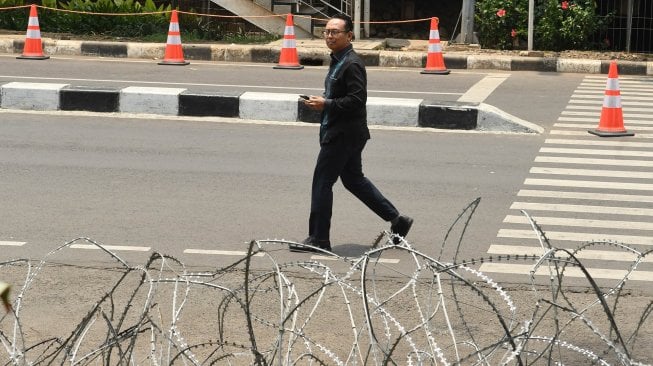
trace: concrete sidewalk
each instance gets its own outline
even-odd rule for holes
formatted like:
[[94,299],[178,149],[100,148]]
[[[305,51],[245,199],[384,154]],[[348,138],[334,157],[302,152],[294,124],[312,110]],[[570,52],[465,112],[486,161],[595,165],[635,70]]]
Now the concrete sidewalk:
[[[488,69],[510,71],[568,72],[576,73],[607,74],[611,60],[563,58],[559,57],[551,57],[535,52],[529,53],[534,56],[516,56],[497,53],[482,53],[476,48],[465,47],[461,45],[452,45],[442,42],[444,63],[448,69]],[[154,43],[60,40],[42,37],[44,54],[54,56],[92,56],[126,58],[136,58],[160,60],[164,57],[166,44]],[[354,41],[354,46],[365,62],[367,66],[386,67],[405,67],[424,68],[426,63],[428,42],[419,40],[398,40],[394,39],[366,40]],[[184,57],[188,60],[231,62],[278,63],[283,39],[266,44],[247,45],[243,44],[183,44]],[[299,39],[295,41],[300,65],[327,65],[329,61],[329,52],[322,39]],[[653,75],[653,62],[618,60],[619,73],[623,75]],[[24,46],[24,35],[0,35],[0,53],[21,54]]]

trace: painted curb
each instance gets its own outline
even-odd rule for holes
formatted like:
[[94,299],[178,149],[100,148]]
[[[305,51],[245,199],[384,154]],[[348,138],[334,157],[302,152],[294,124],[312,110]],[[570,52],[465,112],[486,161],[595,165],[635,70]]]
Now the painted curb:
[[59,106],[60,110],[75,111],[105,112],[110,113],[119,111],[120,90],[112,88],[77,86],[68,86],[60,90],[59,99]]
[[1,86],[0,93],[0,104],[3,108],[25,110],[37,110],[41,111],[60,110],[60,99],[59,95],[61,89],[68,86],[68,84],[38,83],[11,82]]
[[[96,87],[71,86],[67,84],[58,84],[11,82],[0,86],[0,108],[30,110],[52,110],[131,113],[140,114],[218,117],[224,117],[281,122],[296,122],[319,123],[320,113],[309,109],[300,102],[297,94],[255,92],[214,94],[206,92],[199,93],[180,88],[137,87],[131,86],[120,89]],[[545,130],[541,127],[508,114],[494,107],[484,104],[426,101],[418,99],[369,97],[367,105],[369,125],[389,126],[529,133],[541,133]]]
[[[511,71],[564,72],[574,73],[607,74],[610,60],[569,59],[554,57],[542,57],[491,55],[470,55],[457,51],[448,53],[445,49],[443,56],[446,67],[450,69],[489,69]],[[155,43],[115,42],[56,40],[43,40],[44,53],[51,55],[74,55],[128,58],[162,59],[166,45]],[[184,57],[189,60],[236,62],[275,63],[279,60],[281,47],[268,45],[202,44],[183,44]],[[427,52],[405,51],[372,50],[362,49],[358,51],[367,66],[421,68],[425,67]],[[299,61],[301,65],[318,66],[327,65],[329,61],[329,50],[320,48],[297,47]],[[620,74],[629,75],[653,75],[653,62],[617,60]],[[24,46],[24,39],[6,39],[0,39],[0,52],[21,54]]]

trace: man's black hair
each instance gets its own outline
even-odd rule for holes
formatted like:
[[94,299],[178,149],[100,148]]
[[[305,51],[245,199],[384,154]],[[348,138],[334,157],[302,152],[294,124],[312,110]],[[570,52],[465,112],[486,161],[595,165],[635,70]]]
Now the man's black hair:
[[345,27],[344,31],[349,32],[353,30],[353,23],[351,17],[343,13],[340,13],[333,16],[332,15],[332,19],[340,19],[345,21]]

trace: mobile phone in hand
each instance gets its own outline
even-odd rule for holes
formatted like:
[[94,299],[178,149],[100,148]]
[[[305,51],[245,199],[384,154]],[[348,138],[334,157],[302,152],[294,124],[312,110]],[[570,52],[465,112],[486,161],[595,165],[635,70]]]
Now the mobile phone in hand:
[[299,95],[299,97],[305,100],[306,100],[310,99],[308,95]]

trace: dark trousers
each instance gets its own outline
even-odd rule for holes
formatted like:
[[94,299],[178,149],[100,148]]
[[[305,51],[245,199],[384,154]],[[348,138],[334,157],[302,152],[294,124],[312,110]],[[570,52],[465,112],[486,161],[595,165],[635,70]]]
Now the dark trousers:
[[398,211],[389,200],[385,198],[369,179],[365,177],[362,171],[362,162],[361,155],[367,140],[348,142],[342,135],[337,137],[328,143],[321,146],[314,172],[312,186],[311,210],[309,220],[309,235],[317,239],[329,239],[330,224],[332,215],[333,196],[332,187],[340,176],[344,187],[348,190],[381,218],[386,221],[390,221],[399,215]]

